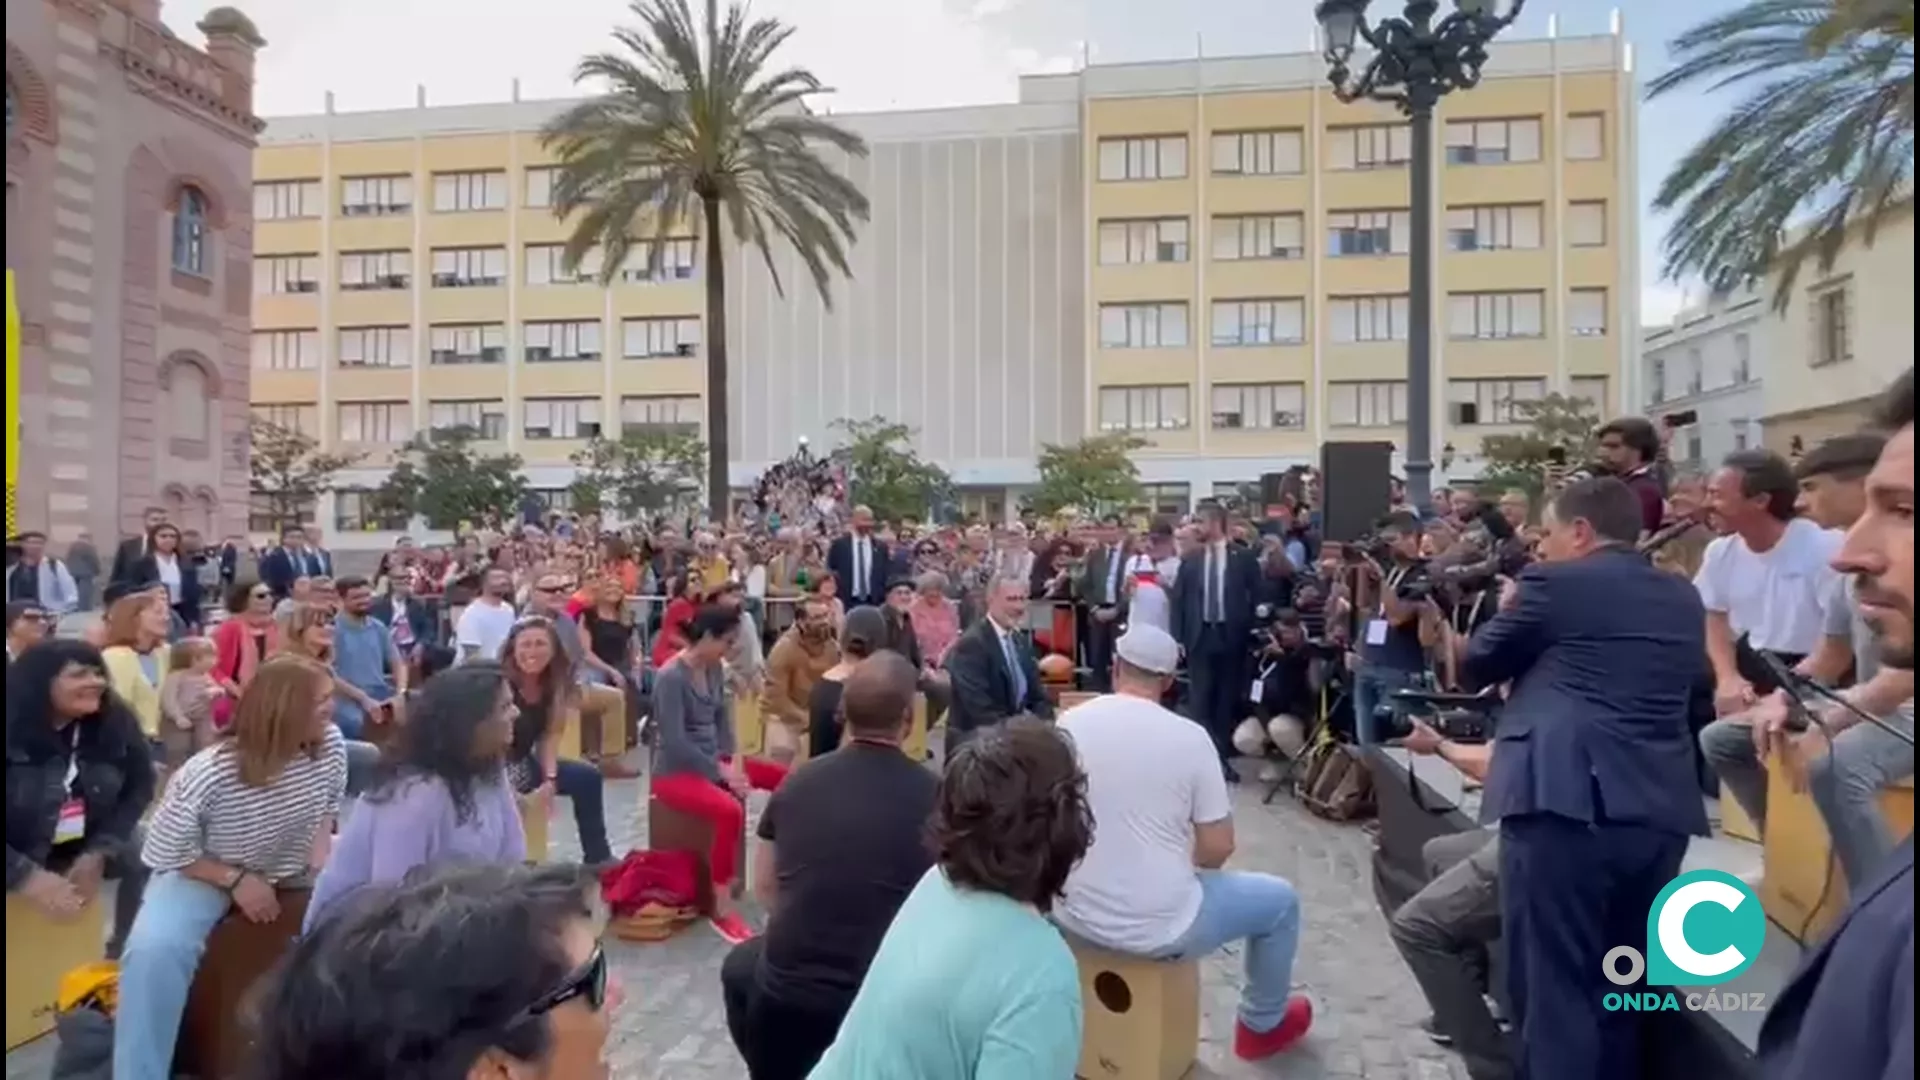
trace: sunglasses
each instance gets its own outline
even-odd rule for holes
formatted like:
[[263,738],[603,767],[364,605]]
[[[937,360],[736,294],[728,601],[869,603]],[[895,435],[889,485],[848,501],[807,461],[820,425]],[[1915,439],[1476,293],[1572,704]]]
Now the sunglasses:
[[591,1010],[597,1013],[605,1006],[608,994],[608,968],[604,950],[597,944],[588,960],[551,990],[519,1013],[509,1022],[509,1027],[515,1027],[545,1015],[576,999],[583,999]]

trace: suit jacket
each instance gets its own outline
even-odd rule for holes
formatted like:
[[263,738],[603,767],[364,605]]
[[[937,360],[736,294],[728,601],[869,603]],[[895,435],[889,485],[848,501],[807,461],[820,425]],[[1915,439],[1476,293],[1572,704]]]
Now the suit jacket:
[[1582,822],[1622,821],[1685,835],[1707,835],[1708,825],[1695,774],[1694,742],[1688,726],[1689,698],[1706,661],[1704,608],[1688,580],[1659,570],[1631,551],[1603,551],[1575,561],[1531,566],[1518,578],[1519,605],[1487,622],[1470,640],[1460,673],[1469,685],[1513,684],[1495,732],[1496,747],[1483,795],[1483,814],[1489,822],[1508,815],[1551,813]]
[[[191,557],[182,556],[177,559],[181,580],[179,600],[171,605],[174,611],[187,626],[198,626],[202,623],[203,595],[198,566]],[[129,576],[123,580],[136,583],[159,583],[160,577],[157,562],[150,553],[136,559],[128,571]]]
[[[1255,609],[1261,591],[1263,574],[1257,557],[1251,550],[1230,543],[1225,546],[1227,562],[1224,572],[1222,602],[1224,609],[1223,640],[1237,645],[1248,641],[1257,621]],[[1207,554],[1205,548],[1182,557],[1170,597],[1170,623],[1172,636],[1191,656],[1200,646],[1205,617]]]
[[843,535],[833,540],[828,552],[827,569],[837,579],[838,595],[848,609],[863,605],[880,605],[885,599],[890,569],[890,553],[887,545],[874,537],[869,537],[871,563],[868,570],[869,594],[856,596],[854,588],[856,578],[853,539],[850,535]]
[[991,726],[1023,713],[1049,718],[1053,715],[1052,705],[1046,694],[1033,653],[1023,634],[1017,634],[1015,652],[1025,678],[1025,695],[1016,699],[1015,686],[997,630],[990,619],[981,619],[963,633],[947,656],[946,669],[951,680],[952,694],[948,723],[951,730],[966,731]]
[[334,575],[333,560],[329,549],[308,547],[303,550],[306,560],[308,576],[323,576],[330,577]]
[[[416,645],[438,644],[437,626],[434,616],[426,604],[417,597],[410,597],[405,610],[406,620]],[[391,595],[383,595],[374,601],[369,614],[372,619],[390,627],[394,621],[394,604]]]
[[117,548],[111,567],[109,577],[110,582],[129,582],[138,580],[130,576],[134,573],[136,564],[147,555],[146,538],[143,534],[123,540]]
[[[1075,583],[1076,597],[1088,607],[1124,607],[1127,597],[1127,577],[1124,567],[1127,555],[1114,545],[1100,545],[1088,552],[1080,577]],[[1122,564],[1121,572],[1116,576],[1112,573],[1115,562]],[[1112,593],[1108,591],[1109,582],[1113,587]]]
[[1775,1000],[1762,1025],[1757,1050],[1761,1075],[1772,1080],[1825,1080],[1830,1077],[1852,1080],[1905,1080],[1915,1075],[1914,926],[1914,847],[1910,836],[1872,885],[1862,891],[1834,932],[1814,950]]
[[304,576],[309,576],[303,559],[296,559],[284,546],[276,546],[260,558],[260,575],[262,583],[268,586],[277,600],[285,599],[290,595],[295,579]]

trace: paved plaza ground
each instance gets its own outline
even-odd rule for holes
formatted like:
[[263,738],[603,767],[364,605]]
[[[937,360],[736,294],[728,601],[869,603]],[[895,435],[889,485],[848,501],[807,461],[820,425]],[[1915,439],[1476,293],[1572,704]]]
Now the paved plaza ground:
[[[1237,868],[1274,872],[1291,879],[1301,894],[1306,919],[1295,979],[1315,999],[1318,1020],[1304,1045],[1274,1061],[1256,1065],[1239,1061],[1230,1054],[1232,1017],[1241,978],[1238,948],[1205,962],[1201,1064],[1193,1080],[1268,1078],[1292,1080],[1466,1080],[1456,1060],[1434,1046],[1417,1027],[1425,1012],[1417,990],[1389,942],[1371,893],[1370,841],[1360,827],[1318,820],[1285,795],[1263,807],[1261,786],[1249,783],[1236,792]],[[704,927],[694,927],[661,944],[610,944],[615,972],[626,992],[607,1051],[615,1080],[744,1080],[745,1073],[727,1038],[717,972],[727,946]],[[615,851],[645,844],[644,779],[609,783],[608,807]],[[50,1039],[7,1056],[6,1080],[40,1080],[49,1074]],[[562,799],[552,833],[560,854],[578,856],[573,828]]]

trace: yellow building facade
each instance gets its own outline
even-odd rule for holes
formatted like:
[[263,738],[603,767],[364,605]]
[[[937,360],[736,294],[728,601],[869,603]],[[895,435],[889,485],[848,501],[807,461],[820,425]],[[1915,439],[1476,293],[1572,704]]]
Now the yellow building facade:
[[[1151,441],[1138,463],[1159,507],[1169,510],[1314,457],[1324,440],[1402,440],[1406,415],[1408,128],[1387,106],[1339,104],[1324,88],[1324,62],[1302,55],[1103,66],[1023,79],[1016,105],[837,117],[870,140],[872,158],[847,166],[874,202],[874,222],[854,251],[854,275],[825,303],[801,282],[775,295],[753,258],[729,266],[736,487],[804,439],[827,445],[837,418],[878,414],[915,426],[923,452],[953,471],[972,510],[1011,513],[1042,446],[1104,431],[1131,431]],[[256,156],[253,399],[256,413],[368,457],[316,516],[351,534],[404,524],[365,520],[352,487],[376,485],[394,448],[417,431],[466,423],[524,459],[534,487],[557,494],[572,479],[567,457],[596,432],[658,424],[698,430],[704,416],[700,245],[693,233],[666,238],[657,274],[638,256],[610,289],[565,275],[558,254],[567,230],[546,205],[552,167],[536,133],[564,102],[428,107],[271,120]],[[1512,402],[1559,391],[1593,397],[1605,412],[1637,397],[1626,384],[1639,317],[1631,53],[1619,36],[1497,42],[1481,86],[1447,98],[1436,124],[1435,430],[1457,475],[1470,474],[1481,435],[1511,429]]]

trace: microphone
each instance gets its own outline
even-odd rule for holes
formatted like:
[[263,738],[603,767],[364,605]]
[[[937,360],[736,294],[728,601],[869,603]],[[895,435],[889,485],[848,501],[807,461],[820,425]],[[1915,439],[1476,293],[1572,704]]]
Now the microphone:
[[1810,707],[1809,702],[1814,699],[1839,707],[1860,720],[1883,730],[1911,747],[1916,744],[1913,735],[1889,724],[1879,717],[1870,714],[1838,692],[1790,668],[1773,655],[1755,649],[1756,654],[1789,699],[1789,730],[1799,732],[1817,725],[1824,734],[1831,734],[1816,712]]

